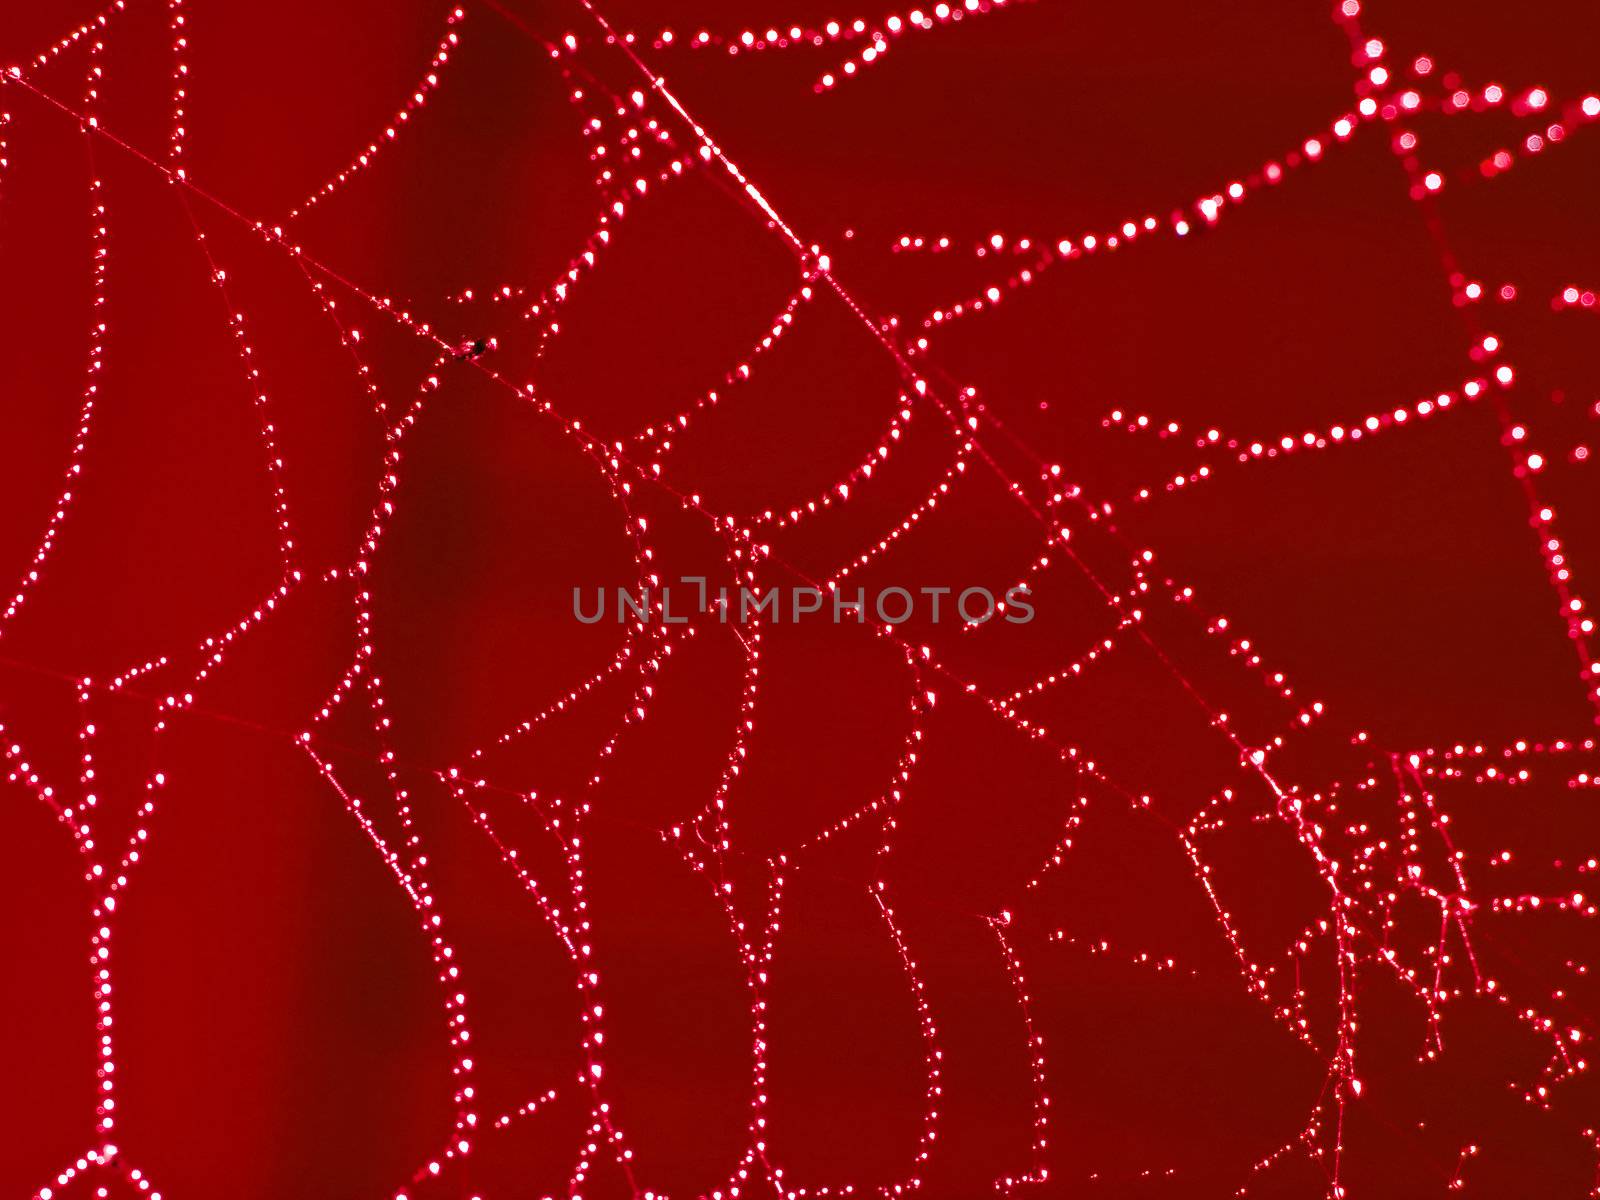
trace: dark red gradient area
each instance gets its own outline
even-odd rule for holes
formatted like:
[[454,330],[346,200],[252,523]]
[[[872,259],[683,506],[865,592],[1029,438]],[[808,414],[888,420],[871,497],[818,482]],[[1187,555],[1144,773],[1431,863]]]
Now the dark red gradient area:
[[[1600,645],[1591,622],[1599,543],[1600,9],[1591,3],[959,0],[913,9],[680,0],[0,1],[0,1190],[15,1197],[788,1199],[1038,1197],[1575,1198],[1600,1196],[1595,894],[1600,888]],[[782,612],[664,621],[662,586],[674,602],[783,588]],[[1022,587],[1034,619],[959,620],[957,595]],[[646,618],[577,620],[572,597],[645,589]],[[822,615],[792,620],[794,588],[822,588]],[[828,619],[860,589],[867,619]]]

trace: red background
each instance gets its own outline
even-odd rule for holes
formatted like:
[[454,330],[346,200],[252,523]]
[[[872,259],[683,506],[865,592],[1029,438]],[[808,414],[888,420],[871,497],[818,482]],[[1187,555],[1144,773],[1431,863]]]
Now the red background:
[[[1324,429],[1452,388],[1479,368],[1424,219],[1436,215],[1469,277],[1520,292],[1476,311],[1519,372],[1505,403],[1537,432],[1580,592],[1600,540],[1593,470],[1568,452],[1595,435],[1594,314],[1549,310],[1558,289],[1600,279],[1593,215],[1600,137],[1590,130],[1488,182],[1475,164],[1529,125],[1504,113],[1413,121],[1448,186],[1425,212],[1377,122],[1183,242],[1166,234],[1062,266],[939,337],[924,370],[977,391],[1019,442],[1116,510],[1123,541],[1079,521],[1082,560],[1114,590],[1129,586],[1129,550],[1155,551],[1145,630],[1250,746],[1286,733],[1278,775],[1306,793],[1388,772],[1388,752],[1587,736],[1594,718],[1488,401],[1348,446],[1233,467],[1187,493],[1132,505],[1129,494],[1196,462],[1193,437],[1214,425],[1243,438]],[[76,789],[74,679],[172,654],[171,668],[96,704],[106,836],[123,835],[151,770],[170,779],[116,929],[119,1146],[167,1197],[389,1195],[443,1145],[452,1117],[447,1030],[416,918],[338,798],[292,741],[356,649],[350,587],[308,583],[245,640],[157,740],[151,704],[199,668],[198,643],[250,612],[278,581],[271,496],[237,349],[174,185],[17,84],[4,87],[8,163],[0,180],[0,564],[21,571],[51,510],[75,426],[91,294],[86,180],[97,172],[108,204],[107,361],[79,495],[39,587],[0,641],[0,721],[50,777]],[[1033,1096],[1020,1013],[986,915],[1008,908],[1047,1053],[1050,1195],[1326,1195],[1329,1169],[1299,1152],[1253,1176],[1249,1164],[1296,1137],[1323,1090],[1328,1061],[1290,1038],[1249,990],[1171,829],[1224,786],[1240,792],[1229,829],[1208,842],[1215,884],[1256,962],[1274,963],[1328,898],[1263,787],[1148,646],[1132,640],[1022,710],[1153,804],[1154,816],[1078,776],[946,681],[882,869],[871,830],[818,852],[790,874],[772,972],[769,1143],[791,1186],[877,1186],[903,1177],[923,1116],[923,1051],[906,974],[864,885],[885,872],[939,1032],[944,1093],[927,1194],[972,1197],[1029,1168]],[[873,313],[908,323],[997,277],[969,248],[998,230],[1044,243],[1187,207],[1354,110],[1351,46],[1322,4],[1027,4],[896,41],[890,55],[826,95],[812,94],[840,47],[746,54],[642,48],[695,116]],[[372,581],[374,661],[472,1012],[479,1109],[488,1120],[555,1086],[562,1099],[479,1144],[415,1195],[563,1194],[586,1123],[571,963],[459,806],[430,775],[563,694],[611,657],[622,631],[571,620],[570,589],[633,580],[623,523],[598,474],[553,421],[468,364],[449,364],[411,434]],[[565,82],[534,34],[583,36],[582,68],[622,92],[641,81],[577,6],[507,0],[526,28],[472,3],[440,88],[391,148],[290,232],[311,257],[457,339],[496,336],[485,363],[609,442],[679,409],[743,356],[799,281],[794,256],[710,168],[635,203],[542,355],[512,306],[446,298],[553,281],[594,228],[601,204]],[[721,907],[655,832],[705,805],[730,747],[739,694],[740,643],[713,628],[670,661],[647,719],[627,729],[594,794],[585,855],[608,1032],[608,1088],[643,1187],[683,1197],[722,1186],[748,1140],[751,1001]],[[1350,1196],[1442,1195],[1468,1143],[1467,1195],[1581,1197],[1595,1185],[1595,1091],[1587,1075],[1559,1085],[1546,1112],[1518,1098],[1550,1056],[1513,1008],[1591,1029],[1593,922],[1571,913],[1476,915],[1474,949],[1516,1005],[1467,994],[1445,1006],[1445,1056],[1425,1064],[1423,1006],[1370,964],[1357,979],[1359,1101],[1346,1105],[1341,1180]],[[416,86],[449,10],[433,2],[246,5],[190,2],[185,167],[204,192],[270,225],[349,161]],[[3,798],[0,1186],[27,1195],[94,1144],[87,888],[65,832],[21,786]],[[760,921],[763,863],[882,793],[906,735],[908,679],[898,653],[863,629],[771,628],[745,771],[730,794],[740,915]],[[683,436],[664,477],[717,513],[747,514],[821,492],[870,451],[898,404],[895,364],[835,297],[820,294],[747,384]],[[377,494],[382,431],[333,331],[285,254],[200,197],[191,201],[255,348],[279,433],[292,523],[308,573],[351,560]],[[1398,66],[1423,53],[1469,82],[1575,98],[1596,85],[1594,7],[1372,2],[1362,18]],[[1570,893],[1600,838],[1575,757],[1547,758],[1524,787],[1437,784],[1480,896]],[[860,583],[1008,586],[1042,547],[1042,532],[981,464]],[[1064,559],[1038,578],[1032,625],[916,630],[961,677],[1001,696],[1083,654],[1116,618]],[[931,408],[858,498],[772,541],[784,560],[816,576],[857,555],[914,506],[949,461],[950,433]],[[156,158],[169,143],[171,44],[162,7],[133,2],[106,34],[101,124]],[[628,704],[614,686],[487,762],[496,787],[577,795]],[[385,394],[408,404],[438,349],[330,283]],[[614,4],[618,29],[735,29],[839,16],[797,5]],[[716,559],[704,522],[642,488],[664,575],[703,573]],[[318,731],[327,758],[378,813],[393,812],[365,725],[347,712]],[[23,61],[94,10],[4,0],[0,61]],[[1187,583],[1296,688],[1285,703],[1161,585]],[[1337,993],[1327,937],[1302,962],[1313,1028],[1331,1046]],[[497,811],[536,872],[562,884],[553,844],[501,793]],[[88,59],[79,45],[28,79],[77,109]],[[1088,812],[1065,866],[1022,896],[1080,795]],[[1384,935],[1414,960],[1438,933],[1419,909]],[[1183,425],[1172,440],[1103,426],[1112,409]],[[1379,787],[1341,821],[1395,822],[1395,796]],[[888,253],[902,233],[951,236],[949,256]],[[584,1194],[628,1194],[615,1166],[599,1167]],[[985,428],[1010,471],[1028,464],[1009,438]],[[1312,699],[1328,710],[1306,733],[1287,730]],[[1144,951],[1185,968],[1157,974],[1127,961]]]

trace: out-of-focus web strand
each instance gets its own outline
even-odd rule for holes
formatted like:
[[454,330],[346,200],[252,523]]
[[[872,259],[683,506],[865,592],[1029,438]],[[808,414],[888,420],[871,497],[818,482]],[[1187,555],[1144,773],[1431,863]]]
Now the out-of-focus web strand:
[[[874,895],[905,965],[915,1001],[921,1014],[921,1022],[926,1042],[929,1048],[929,1063],[933,1073],[930,1077],[930,1106],[925,1116],[923,1149],[918,1153],[916,1171],[893,1189],[897,1194],[901,1187],[916,1187],[920,1181],[919,1173],[928,1156],[927,1151],[936,1119],[937,1071],[932,1065],[938,1060],[936,1032],[914,961],[895,922],[881,883],[876,886]],[[398,476],[399,458],[399,442],[405,431],[413,426],[428,393],[439,386],[437,376],[430,376],[424,386],[423,393],[401,419],[389,428],[387,435],[391,443],[390,464],[393,470],[387,473],[380,491],[380,502],[374,513],[374,521],[360,556],[349,574],[354,581],[365,577],[368,565],[382,535],[388,501],[382,497],[391,493]],[[352,694],[360,679],[366,678],[370,718],[382,728],[386,728],[386,719],[379,716],[382,700],[379,680],[365,672],[364,662],[371,657],[373,645],[369,623],[371,610],[366,607],[371,598],[365,592],[357,592],[357,615],[358,627],[363,630],[362,649],[334,694],[331,704],[336,704],[340,698]],[[692,126],[705,149],[711,152],[708,156],[720,159],[724,166],[758,207],[787,237],[805,261],[808,254],[820,254],[814,248],[808,250],[788,228],[766,200],[730,161],[724,158],[699,126],[695,125],[658,77],[651,74],[652,87],[666,98],[673,109]],[[631,1152],[626,1150],[619,1130],[610,1119],[608,1107],[599,1097],[597,1082],[601,1075],[599,1057],[597,1053],[598,1039],[587,1039],[585,1052],[590,1052],[590,1079],[584,1081],[596,1097],[589,1129],[591,1135],[604,1138],[616,1159],[631,1179]],[[362,822],[380,853],[390,865],[415,903],[420,904],[425,891],[418,891],[418,885],[411,882],[418,865],[415,859],[421,850],[412,833],[407,835],[407,846],[414,859],[409,870],[400,857],[376,832],[376,828],[360,816],[363,806],[359,798],[339,786],[335,775],[329,767],[325,772],[355,816]],[[1228,730],[1224,730],[1259,776],[1276,795],[1280,818],[1288,821],[1299,830],[1303,842],[1314,857],[1321,861],[1320,835],[1311,835],[1305,819],[1301,814],[1301,801],[1279,787],[1264,770],[1262,763],[1265,757],[1265,751],[1248,752],[1243,744]],[[720,863],[721,855],[732,850],[727,837],[728,829],[724,794],[737,774],[738,760],[743,754],[736,753],[730,756],[724,786],[720,787],[712,805],[712,829],[721,837],[714,837],[709,846],[711,852],[708,856],[696,849],[690,849],[685,856],[696,869],[709,870],[721,877]],[[1339,1046],[1330,1054],[1329,1081],[1334,1082],[1347,1079],[1352,1081],[1351,1093],[1359,1093],[1359,1083],[1354,1083],[1353,1066],[1349,1061],[1353,1048],[1353,1023],[1349,1013],[1354,1003],[1354,985],[1346,978],[1340,989],[1340,1016],[1338,1032]],[[742,924],[730,901],[725,899],[732,885],[720,878],[717,885],[718,898],[723,904],[747,965],[760,961],[770,961],[777,930],[777,897],[781,890],[781,878],[774,876],[771,902],[763,952],[758,957],[753,944],[742,936]],[[735,734],[735,751],[742,750],[743,738],[753,726],[753,716],[745,715],[754,711],[755,683],[759,650],[760,629],[757,625],[748,638],[740,639],[746,651],[747,665],[747,702],[741,705],[741,731]],[[1318,1104],[1300,1137],[1291,1141],[1262,1162],[1276,1161],[1297,1146],[1302,1146],[1311,1157],[1320,1163],[1328,1156],[1319,1140],[1323,1124],[1323,1101],[1319,1100]],[[62,1186],[97,1161],[114,1159],[125,1177],[138,1184],[141,1190],[148,1191],[149,1185],[136,1169],[123,1166],[108,1142],[84,1160],[68,1168],[60,1182]],[[791,1194],[807,1194],[805,1189],[795,1190],[783,1180],[782,1170],[768,1162],[763,1148],[758,1141],[753,1152],[747,1154],[734,1176],[742,1181],[746,1175],[745,1168],[759,1163],[767,1171],[774,1184],[782,1188],[788,1188]],[[397,320],[443,346],[443,342],[427,325],[414,321],[406,310],[396,308],[389,302],[353,289],[360,296]],[[1271,974],[1275,967],[1261,968],[1252,963],[1243,953],[1242,942],[1238,935],[1228,927],[1226,916],[1217,897],[1212,893],[1212,902],[1245,969],[1248,977],[1259,978]],[[411,830],[409,796],[391,766],[388,772],[390,796],[388,801],[394,805],[404,829]],[[252,618],[247,618],[221,639],[226,643],[265,617],[290,587],[300,581],[296,572],[292,579],[272,597],[268,598]],[[1053,741],[1041,728],[995,701],[986,701],[1004,719],[1031,737],[1048,743]],[[575,837],[568,853],[569,885],[579,913],[583,910],[581,857],[577,854]],[[1353,967],[1355,960],[1354,951],[1345,949],[1345,940],[1356,932],[1342,916],[1336,916],[1333,925],[1339,949],[1338,958],[1341,974],[1345,973],[1347,962]],[[613,498],[623,505],[629,487],[616,472],[624,466],[619,449],[612,452],[609,476],[613,485]],[[842,289],[829,272],[825,257],[817,260],[817,268],[843,300],[876,333],[876,327]],[[571,1185],[576,1188],[586,1177],[599,1150],[595,1145],[579,1151]],[[168,661],[163,657],[135,667],[112,681],[110,687],[117,688],[124,682],[166,667]],[[148,817],[153,810],[153,796],[164,784],[165,778],[158,772],[146,781],[145,789],[146,798],[140,810],[141,818]],[[1042,520],[1053,530],[1059,527],[1028,499],[1020,483],[1010,482],[1009,489],[1035,517]],[[175,93],[173,149],[173,160],[181,153],[182,92],[180,87]],[[307,270],[306,261],[297,249],[289,246],[277,230],[266,232],[258,224],[256,228],[266,236],[269,243],[289,251],[303,271]],[[1332,1165],[1329,1169],[1330,1191],[1336,1195],[1341,1194],[1338,1165],[1342,1142],[1336,1133],[1332,1147]],[[1044,1075],[1044,1062],[1042,1045],[1035,1060],[1036,1104],[1047,1095],[1047,1085]],[[137,861],[137,844],[142,841],[147,831],[141,826],[119,865],[123,869]],[[193,702],[193,696],[186,693],[180,698],[169,698],[159,706],[159,711],[163,713],[189,707]],[[890,854],[892,845],[891,834],[893,824],[892,813],[884,819],[884,839],[879,856]],[[664,645],[658,648],[658,653],[646,659],[640,671],[642,681],[647,671],[658,669],[663,654],[667,652]],[[642,684],[635,697],[640,703],[633,709],[637,720],[644,719],[645,703],[649,698],[648,687]],[[1347,1099],[1345,1088],[1339,1085],[1336,1089],[1338,1111],[1334,1119],[1334,1128],[1342,1126],[1343,1109]],[[607,454],[604,448],[583,437],[578,442],[591,457]],[[954,426],[962,424],[956,413],[934,394],[935,403]],[[998,463],[979,447],[981,457],[1001,479],[1009,481],[1009,477],[1000,467]],[[1209,883],[1205,878],[1209,873],[1197,851],[1194,856],[1196,874],[1210,891]],[[63,49],[77,41],[95,23],[91,22],[76,34],[70,34],[57,45]],[[1120,613],[1124,613],[1123,605],[1117,596],[1101,586],[1110,606]],[[757,1053],[754,1059],[758,1087],[764,1076],[758,1033]],[[471,1109],[458,1109],[457,1133],[462,1133],[472,1122],[465,1119]],[[434,1160],[418,1173],[419,1180],[442,1170],[442,1165]],[[176,48],[181,20],[175,0],[171,7]],[[223,650],[219,648],[195,678],[199,679],[219,661]],[[36,773],[21,765],[21,774],[28,778],[29,786],[40,790]],[[86,705],[94,686],[92,681],[85,681],[80,690],[81,701]],[[1013,959],[1008,949],[1007,954],[1012,967],[1014,981],[1020,979],[1021,965],[1020,959]],[[446,1151],[446,1159],[458,1152],[463,1156],[469,1151],[464,1141]],[[1078,750],[1071,748],[1061,748],[1064,762],[1078,759]],[[755,580],[753,559],[742,570],[742,579]],[[639,552],[641,576],[651,555],[647,547]],[[1092,762],[1086,764],[1073,761],[1074,766],[1088,771],[1092,776],[1100,777]],[[345,336],[341,326],[341,340],[360,362],[359,357],[351,340]],[[6,756],[15,763],[19,763],[20,748],[9,747]],[[1336,913],[1341,908],[1339,888],[1334,887],[1332,894]],[[890,343],[884,342],[885,346],[905,368],[905,361]],[[1514,902],[1536,906],[1537,897],[1514,898]],[[733,548],[735,558],[750,559],[750,551]],[[1130,797],[1130,801],[1148,808],[1149,797]],[[315,756],[308,734],[301,737],[308,754]],[[569,435],[576,433],[576,426],[570,422],[560,421]],[[551,415],[556,415],[546,402],[540,401],[536,407]],[[606,743],[601,757],[608,755],[615,744],[615,737]],[[1189,682],[1180,675],[1180,679],[1196,698],[1201,698]],[[833,1188],[811,1189],[810,1194],[819,1195],[828,1194]],[[165,716],[157,721],[153,731],[158,732],[165,727]],[[1044,1168],[1036,1162],[1036,1178],[1043,1180]],[[1044,1150],[1042,1139],[1036,1145],[1037,1157],[1042,1157]],[[393,751],[385,751],[385,764],[392,764]],[[322,578],[335,578],[340,574],[336,567]],[[326,313],[333,318],[332,301],[323,306]],[[1003,1187],[1013,1182],[1007,1176],[996,1181]],[[320,297],[321,289],[308,272],[306,277],[316,288]],[[760,1138],[758,1117],[758,1124],[752,1127],[752,1137]],[[93,759],[85,750],[86,775],[91,769],[87,765]],[[1159,649],[1145,636],[1143,641],[1159,654]],[[1069,817],[1069,830],[1073,827],[1080,814]],[[578,811],[586,816],[590,807],[584,803]],[[1426,803],[1430,812],[1435,812],[1432,799],[1428,797]],[[370,375],[364,363],[360,367],[364,379]],[[1557,1040],[1557,1050],[1564,1058],[1564,1046]],[[702,511],[701,507],[696,500],[687,506]],[[880,630],[898,642],[892,630]],[[1436,191],[1435,186],[1424,181],[1422,187]],[[626,467],[630,472],[639,469],[633,464],[627,462]],[[740,1185],[730,1180],[728,1193]],[[584,989],[583,976],[580,974],[579,987],[581,993]],[[976,689],[968,684],[964,690],[976,694]],[[1442,827],[1436,820],[1433,828],[1442,833]],[[120,881],[113,881],[113,890],[120,889]],[[106,21],[103,16],[97,20],[102,28]],[[123,6],[119,4],[107,11],[120,10]],[[522,395],[524,390],[507,383]],[[591,786],[600,779],[597,775],[591,779]],[[1573,899],[1572,904],[1581,907],[1581,901]],[[584,264],[592,268],[594,262],[590,259]],[[1462,928],[1465,937],[1465,919],[1461,918]],[[888,1194],[889,1188],[879,1188],[881,1193]],[[1080,562],[1078,567],[1087,573],[1087,568]],[[985,413],[986,418],[993,423],[995,418]],[[1206,706],[1215,718],[1220,715]],[[1460,1166],[1458,1162],[1456,1178],[1460,1177]],[[615,214],[620,220],[622,213],[619,209]],[[587,930],[587,922],[583,921],[581,928]],[[263,433],[267,439],[270,449],[270,435]],[[1004,919],[1009,922],[1011,914],[1007,913]],[[458,1095],[458,1103],[463,1102],[463,1097]],[[1463,1151],[1462,1162],[1467,1156],[1467,1152]],[[633,523],[630,518],[627,522],[631,528]],[[913,669],[918,670],[912,657]],[[974,417],[972,428],[977,428]],[[326,709],[321,719],[326,720]],[[1592,914],[1592,905],[1586,911]],[[452,1016],[452,1026],[457,1023]],[[197,228],[197,236],[203,236]],[[91,728],[85,721],[85,729]],[[559,817],[551,819],[558,823]],[[248,357],[247,347],[243,352]],[[929,657],[924,650],[924,659]],[[420,885],[425,889],[425,881]],[[207,646],[213,641],[208,639]]]
[[[1492,399],[1514,476],[1525,498],[1532,528],[1539,534],[1541,554],[1577,659],[1590,704],[1600,722],[1600,660],[1589,640],[1595,626],[1583,600],[1571,585],[1571,573],[1554,532],[1555,510],[1541,499],[1535,477],[1544,469],[1543,455],[1518,449],[1527,436],[1524,423],[1515,422],[1505,398],[1496,394]],[[1443,174],[1422,167],[1416,156],[1417,135],[1403,128],[1391,146],[1410,181],[1410,196],[1419,204],[1448,282],[1459,288],[1465,281],[1433,198],[1446,186]],[[1357,57],[1368,61],[1366,76],[1373,86],[1383,86],[1391,73],[1383,61],[1386,49],[1381,39],[1367,36],[1362,29],[1360,0],[1343,0],[1337,12]],[[1457,311],[1472,343],[1490,355],[1498,349],[1498,338],[1483,329],[1471,304],[1457,304]],[[1590,96],[1568,110],[1591,119],[1600,115],[1600,97]],[[1520,103],[1526,110],[1541,111],[1548,101],[1543,89],[1534,88]],[[1483,94],[1486,107],[1504,99],[1503,90],[1492,84]],[[1495,372],[1504,385],[1513,382],[1512,367],[1503,363]],[[1431,71],[1432,63],[1419,58],[1413,65],[1414,72]],[[1417,104],[1402,104],[1398,116],[1417,111]],[[1456,92],[1459,101],[1466,93]]]

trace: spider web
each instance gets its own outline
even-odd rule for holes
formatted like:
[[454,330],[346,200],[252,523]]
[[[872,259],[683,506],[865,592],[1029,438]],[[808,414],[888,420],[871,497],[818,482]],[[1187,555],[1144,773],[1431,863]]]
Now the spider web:
[[[18,60],[0,92],[0,238],[18,260],[11,334],[86,312],[86,330],[6,352],[52,473],[20,468],[7,548],[26,547],[2,616],[13,913],[48,912],[7,965],[22,1040],[60,1024],[76,1050],[18,1050],[51,1079],[19,1094],[6,1181],[44,1200],[80,1194],[702,1195],[1243,1194],[1600,1194],[1590,1073],[1594,746],[1600,667],[1571,545],[1594,533],[1586,425],[1600,410],[1565,331],[1592,318],[1596,291],[1533,262],[1520,280],[1489,276],[1456,251],[1458,232],[1496,214],[1445,202],[1529,179],[1591,137],[1600,98],[1489,80],[1387,41],[1354,0],[1332,14],[1350,48],[1345,93],[1314,97],[1328,118],[1203,188],[1073,230],[876,233],[840,208],[799,218],[720,132],[707,61],[780,80],[788,106],[839,105],[937,45],[947,53],[1049,6],[994,0],[782,25],[615,23],[604,4],[536,14],[498,0],[441,9],[428,30],[383,27],[412,81],[391,114],[296,190],[247,161],[233,187],[192,168],[194,3],[120,0]],[[1178,388],[1097,407],[1092,346],[1058,354],[1047,302],[1073,286],[1144,289],[1272,234],[1272,207],[1358,160],[1357,204],[1377,185],[1407,202],[1381,215],[1430,265],[1394,269],[1431,305],[1408,370],[1374,367],[1363,398],[1329,388],[1209,409]],[[1514,733],[1495,738],[1395,720],[1338,662],[1360,652],[1333,626],[1282,652],[1210,603],[1219,538],[1257,536],[1270,565],[1227,596],[1264,624],[1298,569],[1296,488],[1322,499],[1461,463],[1459,504],[1490,566],[1536,586],[1482,601],[1514,616],[1516,658],[1560,676],[1501,669]],[[788,622],[664,621],[659,588],[696,577],[714,588],[1029,585],[1037,622]],[[487,187],[441,217],[456,171],[516,180],[517,136],[470,122],[531,100],[491,91],[488,109],[449,105],[505,62],[559,87],[560,155],[583,186]],[[567,597],[594,585],[656,592],[652,619],[579,627]],[[72,191],[81,295],[26,257],[60,241]],[[384,257],[390,192],[421,209],[419,251]],[[181,304],[142,311],[120,271],[193,285]],[[499,240],[479,237],[473,206],[535,214]],[[263,982],[323,941],[330,961],[296,985]],[[1342,298],[1328,325],[1362,331],[1381,321]],[[64,346],[78,355],[72,419],[60,418]],[[305,1103],[333,1128],[307,1137],[286,1113]],[[1042,375],[1004,369],[1042,347]],[[1310,556],[1339,557],[1340,526]]]

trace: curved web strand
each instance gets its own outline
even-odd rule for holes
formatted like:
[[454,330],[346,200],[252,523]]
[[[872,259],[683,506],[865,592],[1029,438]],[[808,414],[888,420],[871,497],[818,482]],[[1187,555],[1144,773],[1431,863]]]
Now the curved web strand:
[[283,218],[286,222],[295,220],[331,196],[371,165],[385,148],[395,143],[413,117],[420,113],[436,90],[441,86],[447,64],[460,43],[459,28],[466,18],[466,9],[458,7],[452,9],[446,20],[446,29],[428,64],[424,75],[379,135],[348,163],[296,206]]

